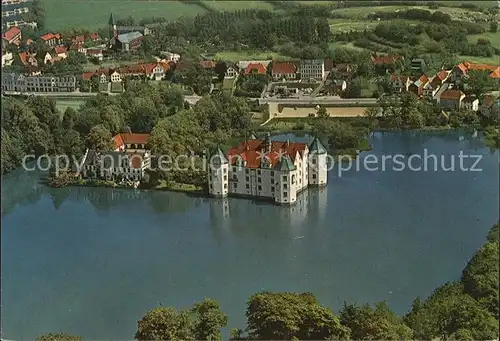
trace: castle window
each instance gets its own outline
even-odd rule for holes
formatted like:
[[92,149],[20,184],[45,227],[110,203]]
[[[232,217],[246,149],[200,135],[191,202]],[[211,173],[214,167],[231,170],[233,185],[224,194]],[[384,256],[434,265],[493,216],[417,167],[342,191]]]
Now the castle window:
[[283,181],[287,181],[287,176],[285,176],[287,175],[283,176]]
[[313,174],[312,177],[312,179],[316,179],[316,174]]
[[259,185],[258,188],[259,192],[260,191],[262,190],[262,186]]
[[224,181],[227,181],[227,175],[224,176]]
[[[287,192],[283,192],[284,197],[287,197],[288,193]],[[286,200],[286,199],[285,198],[285,200]]]
[[237,175],[233,175],[233,180],[236,181],[237,181]]
[[317,161],[314,157],[312,160],[312,164],[316,164]]
[[232,170],[234,172],[236,172],[236,167],[233,167]]
[[224,184],[224,189],[227,189],[227,184]]
[[274,184],[275,180],[274,182],[274,179],[271,179],[271,184]]
[[285,184],[287,183],[283,184],[283,188],[286,189],[287,189],[287,184]]
[[247,183],[248,182],[250,181],[248,175],[246,178]]
[[249,184],[246,184],[246,189],[249,189]]
[[249,174],[249,169],[246,169],[245,172],[247,174]]
[[237,183],[234,183],[234,186],[233,186],[236,191],[237,188]]
[[271,171],[270,174],[272,176],[274,176],[274,171]]
[[258,183],[261,183],[261,178],[259,176],[258,181]]
[[227,168],[224,168],[223,171],[224,174],[227,174]]
[[274,194],[275,190],[275,187],[273,187],[275,186],[271,187],[271,192],[273,192]]
[[261,175],[261,170],[258,170],[257,173],[259,175]]

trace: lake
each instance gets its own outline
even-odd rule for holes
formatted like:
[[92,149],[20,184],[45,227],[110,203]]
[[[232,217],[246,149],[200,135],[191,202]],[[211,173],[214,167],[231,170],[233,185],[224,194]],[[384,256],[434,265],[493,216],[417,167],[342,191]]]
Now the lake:
[[330,172],[328,186],[323,189],[310,189],[300,196],[297,206],[290,208],[244,199],[222,200],[192,197],[181,193],[91,188],[49,189],[38,183],[39,173],[16,171],[4,177],[2,189],[2,334],[5,339],[30,339],[47,332],[65,332],[80,335],[86,339],[133,339],[138,320],[150,309],[156,306],[188,307],[205,297],[217,299],[229,317],[228,328],[245,328],[246,300],[257,291],[311,291],[325,305],[338,312],[344,301],[364,303],[386,300],[394,311],[404,315],[416,296],[426,297],[438,286],[448,281],[458,279],[468,260],[484,241],[488,231],[498,219],[499,151],[492,153],[480,140],[458,133],[391,132],[374,134],[370,140],[373,150],[360,155],[360,160],[398,153],[406,157],[426,151],[449,158],[460,153],[479,155],[481,172],[459,171],[372,171],[354,168],[339,175],[337,167]]

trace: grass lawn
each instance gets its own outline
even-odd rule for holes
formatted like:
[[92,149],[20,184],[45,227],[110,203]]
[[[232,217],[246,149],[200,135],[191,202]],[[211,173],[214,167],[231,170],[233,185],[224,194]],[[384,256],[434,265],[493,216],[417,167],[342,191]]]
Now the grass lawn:
[[487,32],[480,34],[467,36],[468,41],[472,43],[476,43],[479,38],[488,39],[491,43],[492,45],[497,47],[500,46],[500,31],[499,31],[495,33],[491,32]]
[[459,55],[458,57],[460,61],[468,61],[476,63],[488,64],[493,65],[500,65],[500,56],[486,57],[467,56],[463,55]]
[[212,0],[204,0],[203,2],[215,10],[220,11],[233,11],[247,9],[256,9],[273,10],[274,8],[269,2],[265,1],[248,1],[244,0],[238,1],[213,0]]
[[69,107],[78,110],[81,105],[86,101],[82,100],[61,99],[56,99],[56,108],[61,112],[61,116],[63,114],[65,110]]
[[107,26],[109,17],[111,12],[115,15],[115,19],[125,18],[131,15],[138,23],[141,19],[155,17],[164,17],[170,20],[174,20],[182,15],[187,16],[193,16],[199,13],[203,13],[204,9],[197,5],[193,4],[187,4],[176,1],[168,0],[163,0],[149,1],[151,0],[137,1],[126,0],[120,1],[92,0],[74,0],[70,1],[58,0],[43,0],[46,12],[45,26],[47,30],[57,31],[72,28],[80,28],[95,29]]
[[343,48],[355,50],[359,51],[363,51],[364,49],[360,47],[353,45],[353,43],[344,43],[344,44],[340,42],[332,42],[334,43],[329,43],[329,47],[332,48],[337,48],[341,47]]
[[241,51],[237,52],[233,51],[224,51],[216,54],[215,59],[226,60],[230,61],[235,62],[243,60],[259,60],[280,59],[290,59],[290,58],[283,56],[278,53],[270,51]]

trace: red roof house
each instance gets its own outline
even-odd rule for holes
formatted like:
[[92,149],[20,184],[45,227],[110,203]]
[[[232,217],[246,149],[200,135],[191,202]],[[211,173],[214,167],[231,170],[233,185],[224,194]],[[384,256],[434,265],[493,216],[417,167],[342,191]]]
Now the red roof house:
[[253,73],[258,74],[265,74],[267,69],[266,68],[263,64],[259,63],[250,63],[245,69],[245,74],[249,74]]
[[134,149],[145,149],[149,138],[150,134],[130,133],[121,133],[113,137],[113,141],[116,149],[116,151],[120,151]]
[[274,79],[278,79],[283,77],[291,79],[295,79],[298,69],[298,68],[296,64],[291,62],[273,62],[272,69],[272,76]]
[[8,31],[4,33],[2,37],[8,44],[12,44],[19,45],[22,38],[21,34],[21,30],[17,27],[11,27]]

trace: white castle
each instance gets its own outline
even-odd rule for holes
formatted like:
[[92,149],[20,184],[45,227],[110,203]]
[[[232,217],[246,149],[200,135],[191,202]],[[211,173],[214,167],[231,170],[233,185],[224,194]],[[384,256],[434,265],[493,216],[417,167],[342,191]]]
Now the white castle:
[[230,149],[226,156],[219,148],[211,157],[211,164],[208,168],[208,179],[209,195],[217,197],[225,197],[229,195],[268,198],[273,200],[276,204],[291,205],[296,203],[298,194],[309,186],[327,186],[327,151],[316,137],[309,147],[306,143],[296,143],[272,141],[269,135],[263,140],[257,139],[253,136],[247,141],[241,143],[237,146]]

